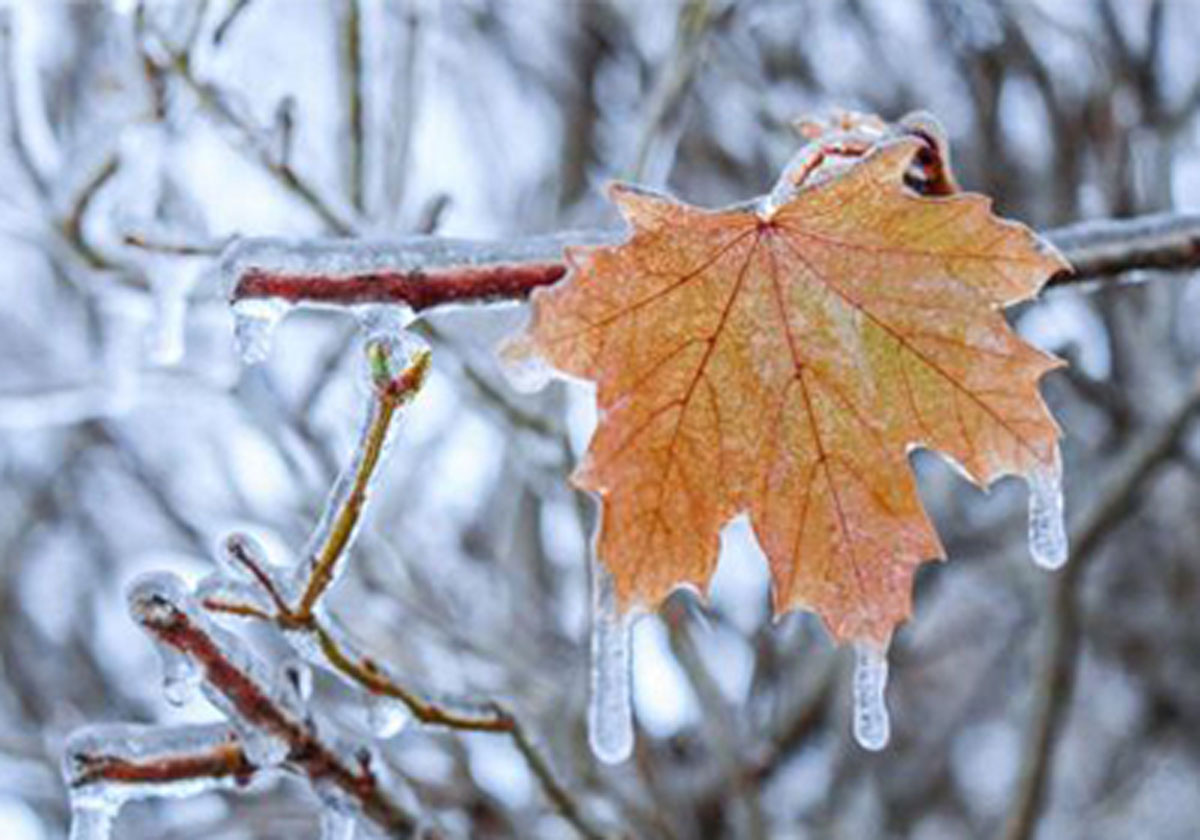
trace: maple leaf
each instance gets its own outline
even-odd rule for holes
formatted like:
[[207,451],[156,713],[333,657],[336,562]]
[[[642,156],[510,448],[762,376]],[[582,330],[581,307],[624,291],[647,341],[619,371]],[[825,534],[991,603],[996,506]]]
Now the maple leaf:
[[988,199],[974,194],[921,197],[904,187],[904,176],[922,144],[908,137],[883,143],[859,162],[769,210],[706,211],[618,184],[610,192],[633,230],[627,241],[616,246],[568,249],[571,273],[562,283],[535,293],[530,328],[508,350],[515,358],[540,356],[564,373],[596,381],[600,423],[573,481],[603,500],[597,552],[612,574],[622,607],[655,606],[681,582],[703,587],[716,565],[721,527],[745,511],[771,566],[776,612],[803,606],[819,612],[836,638],[885,642],[909,612],[913,570],[923,561],[945,556],[920,500],[907,456],[914,446],[949,455],[973,481],[985,486],[1001,475],[1051,473],[1058,467],[1058,430],[1038,393],[1038,379],[1061,362],[1024,343],[1007,325],[1000,308],[1030,297],[1066,263],[1023,226],[994,217]]

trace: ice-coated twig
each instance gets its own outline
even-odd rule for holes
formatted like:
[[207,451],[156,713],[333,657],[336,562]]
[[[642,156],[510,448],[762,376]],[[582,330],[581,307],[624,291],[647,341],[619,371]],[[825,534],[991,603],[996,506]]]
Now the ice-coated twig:
[[[291,633],[300,632],[311,634],[320,657],[318,664],[364,689],[372,697],[389,699],[401,703],[412,717],[423,724],[461,731],[489,732],[508,735],[537,779],[547,797],[580,835],[591,840],[600,840],[606,835],[589,821],[565,786],[559,781],[549,761],[537,747],[517,717],[502,704],[496,702],[472,703],[455,700],[435,701],[405,687],[376,660],[357,651],[350,641],[314,613],[301,620],[283,600],[275,600],[276,614],[266,614],[254,604],[218,598],[205,598],[201,604],[210,611],[271,621]],[[251,569],[263,560],[250,552],[239,552],[241,558]],[[271,586],[269,573],[261,569],[252,576],[266,587]],[[242,540],[230,539],[229,545],[243,545]]]
[[[287,582],[272,569],[263,550],[244,535],[232,534],[224,543],[224,566],[249,589],[241,592],[237,582],[219,577],[201,586],[201,605],[211,612],[275,623],[304,658],[363,688],[374,700],[400,703],[412,717],[424,724],[465,731],[490,732],[508,735],[540,783],[547,797],[582,836],[594,840],[605,836],[590,823],[515,715],[497,702],[469,703],[448,700],[434,701],[406,688],[373,658],[359,652],[354,644],[317,608],[334,579],[361,518],[372,476],[378,469],[396,410],[414,396],[429,371],[429,353],[424,347],[411,354],[386,329],[367,341],[367,358],[373,387],[372,406],[360,445],[316,531],[301,581],[294,588],[303,594],[293,599]],[[394,326],[386,317],[382,319],[383,327]]]
[[203,673],[205,688],[211,699],[228,714],[242,739],[243,749],[254,764],[261,763],[251,754],[249,738],[264,740],[254,751],[269,757],[279,744],[278,763],[307,777],[321,796],[352,803],[363,815],[391,837],[413,837],[418,832],[418,822],[378,784],[368,753],[358,753],[353,762],[342,756],[342,750],[324,742],[312,717],[303,709],[289,708],[288,698],[263,680],[264,666],[208,622],[192,602],[181,582],[169,575],[156,575],[140,580],[130,592],[130,608],[136,620],[157,641],[194,660]]
[[418,349],[400,370],[395,370],[401,359],[393,358],[398,350],[383,339],[373,339],[366,345],[373,383],[373,398],[367,423],[354,460],[335,490],[331,506],[318,526],[310,557],[306,560],[310,565],[303,593],[293,612],[295,618],[302,622],[310,618],[318,600],[334,580],[338,566],[345,554],[359,525],[372,479],[382,458],[394,420],[400,408],[413,398],[426,379],[430,364],[430,354],[426,348]]
[[[500,242],[448,239],[435,236],[417,236],[389,241],[240,239],[227,249],[222,259],[231,301],[266,299],[333,306],[356,306],[369,303],[403,303],[418,311],[444,305],[526,299],[534,289],[557,282],[568,270],[561,251],[567,245],[590,246],[613,244],[625,235],[617,230],[584,230],[547,237],[513,238]],[[1052,277],[1048,285],[1054,287],[1107,277],[1138,269],[1184,270],[1200,266],[1200,217],[1189,215],[1159,215],[1087,223],[1042,231],[1043,237],[1056,246],[1075,269]]]
[[126,802],[139,799],[192,796],[210,790],[245,788],[260,771],[246,756],[235,730],[227,724],[215,724],[163,727],[112,724],[86,727],[69,738],[63,761],[63,775],[70,792],[72,807],[72,837],[105,838],[121,806]]

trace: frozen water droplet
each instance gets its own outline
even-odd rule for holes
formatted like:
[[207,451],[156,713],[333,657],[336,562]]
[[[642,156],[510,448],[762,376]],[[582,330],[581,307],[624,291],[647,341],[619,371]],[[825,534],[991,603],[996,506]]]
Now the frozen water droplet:
[[410,720],[410,714],[408,708],[400,701],[394,698],[382,695],[368,694],[366,701],[367,722],[372,733],[378,738],[385,739],[393,737],[403,730]]
[[879,751],[887,745],[890,737],[890,724],[885,697],[885,692],[888,674],[887,647],[876,643],[860,642],[855,645],[855,660],[853,678],[853,735],[862,748],[872,751]]
[[555,376],[554,370],[540,357],[532,356],[521,358],[516,358],[505,352],[499,354],[500,366],[506,380],[513,389],[522,393],[533,393],[541,390],[546,387]]
[[632,753],[634,739],[631,697],[630,619],[619,614],[614,581],[611,575],[598,560],[593,560],[593,623],[591,645],[592,662],[589,713],[589,740],[593,753],[603,762],[611,764],[623,761]]
[[1029,501],[1029,545],[1032,558],[1037,565],[1049,569],[1057,569],[1064,565],[1068,557],[1068,540],[1065,527],[1062,481],[1061,456],[1056,448],[1051,466],[1038,465],[1028,476]]
[[287,302],[276,298],[247,298],[235,301],[232,306],[235,320],[234,332],[242,361],[248,365],[256,364],[266,359],[270,352],[275,329],[292,306]]
[[170,704],[178,707],[186,705],[194,698],[201,681],[201,674],[193,660],[177,652],[163,646],[159,646],[163,664],[163,686],[164,696]]
[[356,829],[356,821],[351,815],[334,809],[325,809],[321,815],[321,840],[353,840]]
[[100,807],[90,804],[85,806],[73,806],[71,812],[71,819],[69,840],[107,840],[111,835],[113,822],[117,811],[111,807]]

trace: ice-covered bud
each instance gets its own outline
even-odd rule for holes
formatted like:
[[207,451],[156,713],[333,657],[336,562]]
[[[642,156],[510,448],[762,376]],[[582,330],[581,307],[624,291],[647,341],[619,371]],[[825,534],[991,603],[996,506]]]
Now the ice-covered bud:
[[421,388],[430,369],[431,354],[428,345],[420,337],[408,332],[378,334],[369,338],[366,345],[366,354],[372,385],[378,393],[406,399],[410,398]]

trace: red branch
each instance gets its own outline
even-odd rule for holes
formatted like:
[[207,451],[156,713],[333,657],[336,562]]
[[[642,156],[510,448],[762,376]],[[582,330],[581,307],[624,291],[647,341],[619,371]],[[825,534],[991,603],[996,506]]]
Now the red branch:
[[219,779],[232,778],[240,787],[248,784],[258,769],[245,755],[240,745],[231,737],[230,741],[206,751],[184,755],[159,757],[141,761],[110,755],[81,755],[76,757],[71,786],[77,787],[104,782],[123,784],[158,784],[197,779]]
[[232,296],[234,300],[253,298],[277,298],[293,303],[301,301],[345,306],[378,302],[403,303],[415,311],[453,303],[525,299],[535,288],[553,284],[563,277],[567,269],[563,262],[532,262],[476,266],[465,266],[434,270],[380,271],[344,276],[320,274],[302,275],[277,273],[250,268],[238,279]]
[[418,832],[415,820],[381,790],[369,765],[369,754],[364,752],[358,758],[358,768],[350,767],[330,748],[319,739],[313,727],[282,709],[258,684],[227,658],[219,644],[181,608],[162,596],[154,596],[153,608],[140,611],[139,619],[143,626],[162,643],[192,658],[203,668],[206,681],[224,696],[247,723],[285,741],[290,746],[286,762],[318,785],[331,785],[356,801],[363,814],[392,837],[412,837]]
[[[417,269],[376,267],[342,274],[247,265],[233,283],[231,301],[265,298],[343,306],[377,303],[402,303],[417,311],[454,303],[476,303],[526,299],[535,289],[558,282],[569,269],[564,259],[549,258],[543,247],[532,257],[531,240],[514,239],[503,243],[459,242],[469,248],[486,249],[495,259],[484,264],[468,260]],[[1074,265],[1074,271],[1061,273],[1050,279],[1048,286],[1065,285],[1140,269],[1188,270],[1200,266],[1200,216],[1166,215],[1097,221],[1048,230],[1041,233]],[[618,232],[596,230],[571,233],[570,240],[573,245],[594,246],[620,241]],[[444,241],[434,237],[418,237],[406,243],[416,255]],[[343,243],[348,253],[353,253],[354,242],[348,239]]]

